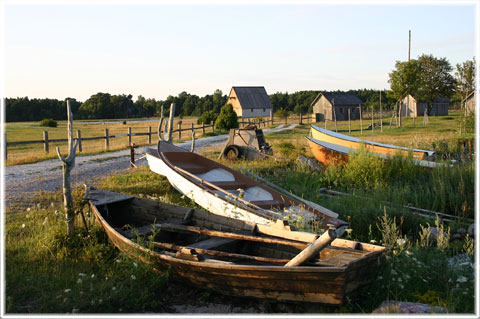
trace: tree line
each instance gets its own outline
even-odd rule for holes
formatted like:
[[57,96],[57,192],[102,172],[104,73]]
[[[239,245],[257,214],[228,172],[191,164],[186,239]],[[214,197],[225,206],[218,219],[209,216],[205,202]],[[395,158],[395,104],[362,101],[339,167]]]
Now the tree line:
[[[456,65],[455,76],[451,75],[452,67],[446,58],[436,58],[430,55],[422,55],[417,59],[413,59],[407,62],[396,61],[395,69],[389,74],[391,89],[381,91],[370,89],[349,90],[357,95],[366,105],[367,109],[379,110],[380,106],[380,95],[383,110],[393,109],[396,102],[409,94],[416,96],[417,101],[431,103],[435,97],[449,97],[452,103],[459,103],[471,92],[475,89],[475,58]],[[74,98],[70,98],[72,110],[76,119],[108,119],[150,117],[159,116],[163,105],[166,116],[171,102],[176,104],[175,117],[192,116],[200,116],[207,113],[219,115],[221,107],[227,102],[227,97],[221,90],[217,89],[212,94],[208,94],[202,97],[184,91],[176,96],[169,95],[165,100],[157,100],[139,95],[134,102],[131,94],[114,95],[98,92],[82,103]],[[27,97],[5,98],[6,122],[39,121],[45,118],[51,118],[57,120],[66,120],[65,101],[54,99],[31,99]],[[312,113],[312,103],[318,93],[327,91],[308,90],[291,93],[277,92],[269,95],[272,104],[275,111],[282,110],[287,113],[305,114]]]

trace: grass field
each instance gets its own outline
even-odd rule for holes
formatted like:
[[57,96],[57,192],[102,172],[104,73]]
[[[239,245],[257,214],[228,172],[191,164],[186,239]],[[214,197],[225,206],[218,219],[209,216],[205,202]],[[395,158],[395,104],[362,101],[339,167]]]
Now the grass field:
[[[447,308],[448,313],[473,313],[475,305],[475,281],[472,269],[474,242],[468,237],[454,240],[450,235],[465,226],[458,222],[444,224],[440,221],[411,214],[403,207],[407,202],[419,207],[465,217],[474,217],[475,167],[473,162],[466,160],[453,168],[425,169],[414,166],[408,161],[395,159],[383,161],[362,154],[353,157],[345,167],[329,167],[322,171],[316,172],[294,161],[300,155],[312,156],[303,138],[308,134],[309,125],[302,125],[292,130],[273,133],[266,136],[266,140],[273,145],[275,156],[290,159],[278,162],[271,159],[247,162],[222,160],[222,163],[236,169],[245,168],[304,198],[318,203],[338,213],[340,218],[349,222],[350,228],[344,237],[384,245],[389,248],[378,269],[378,274],[371,286],[363,288],[339,307],[316,305],[314,313],[351,313],[368,314],[386,300],[418,302]],[[86,232],[78,217],[75,238],[67,238],[61,205],[62,197],[60,193],[43,193],[30,203],[7,208],[5,231],[6,301],[7,313],[120,313],[167,312],[175,291],[181,291],[179,298],[188,299],[189,291],[201,300],[214,303],[221,297],[210,291],[176,286],[167,272],[162,276],[156,275],[146,266],[128,258],[116,250],[102,231],[90,221],[90,234]],[[459,156],[457,148],[458,140],[467,137],[440,130],[455,129],[456,114],[446,118],[430,119],[429,130],[417,124],[414,129],[404,120],[404,128],[384,128],[384,132],[364,132],[363,137],[388,142],[394,139],[400,145],[416,147],[426,144],[452,158]],[[190,207],[199,207],[175,190],[164,177],[154,174],[144,167],[120,174],[105,177],[95,186],[118,192],[153,198]],[[436,224],[450,234],[444,240],[435,242],[426,239],[424,230],[430,225]],[[324,197],[317,191],[321,186],[360,196]],[[283,307],[295,313],[312,312],[312,308],[302,303]],[[77,187],[75,191],[76,204],[79,208],[83,191]],[[228,296],[228,303],[246,303],[251,301]],[[205,155],[213,159],[217,158],[219,149],[211,149]],[[279,303],[271,303],[269,312],[275,312]]]

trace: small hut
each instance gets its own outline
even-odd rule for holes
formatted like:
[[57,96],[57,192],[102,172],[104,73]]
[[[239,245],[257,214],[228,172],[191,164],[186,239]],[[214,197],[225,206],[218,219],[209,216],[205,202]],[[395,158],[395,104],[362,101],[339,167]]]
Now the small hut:
[[[428,108],[428,103],[417,103],[415,97],[409,94],[401,101],[401,105],[402,109],[401,113],[403,117],[420,117],[424,115]],[[448,115],[448,107],[450,100],[449,98],[435,98],[433,106],[429,116],[433,116]]]
[[325,92],[320,92],[312,103],[314,116],[316,121],[333,120],[342,121],[348,120],[348,112],[350,109],[350,119],[355,120],[360,118],[360,107],[364,107],[364,102],[355,94],[351,92],[333,92],[329,93]]
[[234,86],[231,90],[226,103],[231,104],[238,117],[245,118],[266,117],[270,117],[273,111],[273,106],[265,89],[263,86],[253,87],[244,87]]

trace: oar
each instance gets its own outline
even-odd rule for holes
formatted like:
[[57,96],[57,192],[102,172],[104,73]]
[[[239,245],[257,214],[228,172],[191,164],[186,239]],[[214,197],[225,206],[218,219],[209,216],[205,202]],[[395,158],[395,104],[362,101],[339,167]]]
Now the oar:
[[284,267],[291,267],[300,266],[308,261],[316,255],[323,249],[329,245],[336,237],[336,232],[332,229],[328,229],[325,233],[321,235],[318,239],[306,248],[286,264],[285,263]]

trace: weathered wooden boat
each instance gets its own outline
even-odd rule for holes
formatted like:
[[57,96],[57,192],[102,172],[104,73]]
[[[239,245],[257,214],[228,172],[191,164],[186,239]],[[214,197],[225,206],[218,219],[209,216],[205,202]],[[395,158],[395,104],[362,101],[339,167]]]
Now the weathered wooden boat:
[[[337,165],[344,165],[348,160],[349,154],[355,153],[359,151],[359,149],[344,146],[326,142],[315,139],[310,137],[306,137],[310,148],[315,158],[324,165],[328,165],[332,164]],[[421,166],[431,168],[445,165],[447,164],[424,160],[411,159],[415,164]],[[389,155],[384,154],[380,153],[369,152],[369,154],[385,159],[389,158]]]
[[[279,301],[314,302],[333,304],[341,304],[346,296],[352,293],[360,286],[369,283],[375,274],[378,260],[384,251],[383,247],[336,238],[332,229],[319,236],[311,233],[292,231],[289,225],[280,221],[273,226],[267,226],[221,216],[200,210],[195,210],[148,199],[144,199],[90,188],[85,196],[96,219],[116,247],[131,257],[150,264],[157,273],[170,269],[171,278],[220,293],[230,295],[260,298]],[[322,244],[321,250],[316,250],[295,265],[298,257],[316,247],[316,243],[328,237],[328,241]]]
[[291,221],[312,223],[326,229],[329,224],[337,228],[339,237],[347,226],[347,222],[339,219],[337,214],[326,208],[314,203],[297,197],[293,198],[261,183],[217,162],[162,141],[158,141],[157,149],[150,148],[146,150],[146,157],[150,168],[153,172],[166,176],[173,187],[205,209],[216,214],[266,225],[274,223],[278,219],[287,219]]
[[405,147],[365,140],[324,129],[314,125],[311,125],[311,137],[317,140],[329,143],[354,149],[359,149],[363,148],[372,153],[375,153],[393,156],[394,155],[401,155],[409,158],[410,152],[415,160],[428,160],[433,158],[435,152],[433,151],[418,149],[412,149]]

